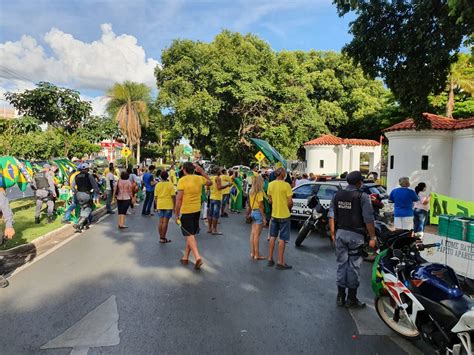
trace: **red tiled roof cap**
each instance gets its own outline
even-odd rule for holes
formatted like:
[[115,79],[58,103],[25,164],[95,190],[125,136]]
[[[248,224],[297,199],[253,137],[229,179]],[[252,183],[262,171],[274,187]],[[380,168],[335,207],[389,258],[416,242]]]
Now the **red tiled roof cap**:
[[[428,113],[423,113],[423,118],[429,121],[431,126],[431,130],[457,130],[470,128],[474,128],[474,117],[463,119],[454,119],[436,115]],[[386,128],[383,132],[397,131],[408,130],[415,130],[416,126],[414,120],[409,118],[390,127]]]
[[347,145],[370,146],[377,146],[381,144],[375,140],[361,139],[346,139],[334,136],[330,134],[326,134],[303,144],[306,145],[343,145],[343,144]]

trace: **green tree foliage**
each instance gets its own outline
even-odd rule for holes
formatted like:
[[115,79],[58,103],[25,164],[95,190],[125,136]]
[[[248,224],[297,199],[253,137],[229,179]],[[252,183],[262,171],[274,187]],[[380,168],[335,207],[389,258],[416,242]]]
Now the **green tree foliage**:
[[363,0],[333,0],[341,16],[353,10],[358,17],[350,24],[350,31],[353,35],[353,40],[343,49],[355,62],[360,64],[366,73],[373,77],[382,77],[403,108],[417,120],[421,117],[421,113],[430,110],[428,96],[433,93],[438,94],[444,90],[450,66],[456,59],[456,53],[460,48],[463,38],[473,33],[473,22],[467,20],[472,17],[472,8],[468,10],[462,5],[470,1],[458,0],[407,0],[393,1],[377,0],[373,1]]
[[78,135],[92,143],[98,143],[104,140],[113,140],[120,137],[121,133],[118,127],[117,123],[114,118],[109,117],[105,116],[92,116],[83,123],[83,127],[77,131]]
[[255,36],[223,31],[210,44],[186,40],[176,40],[162,53],[162,66],[156,68],[155,73],[159,90],[157,105],[166,111],[174,129],[190,140],[192,146],[200,150],[205,157],[213,157],[227,165],[239,162],[248,162],[255,153],[255,148],[250,144],[249,137],[265,138],[288,158],[295,158],[302,143],[321,133],[331,131],[338,134],[348,122],[361,120],[382,110],[386,104],[387,91],[380,81],[369,80],[359,68],[353,65],[348,57],[332,52],[273,51],[268,44]]
[[80,127],[83,121],[90,116],[92,109],[90,102],[81,100],[79,92],[70,89],[58,87],[52,84],[45,82],[40,82],[35,89],[30,90],[26,90],[21,93],[13,93],[9,92],[5,94],[6,99],[21,113],[35,118],[41,122],[60,129],[68,134],[73,133],[76,129]]

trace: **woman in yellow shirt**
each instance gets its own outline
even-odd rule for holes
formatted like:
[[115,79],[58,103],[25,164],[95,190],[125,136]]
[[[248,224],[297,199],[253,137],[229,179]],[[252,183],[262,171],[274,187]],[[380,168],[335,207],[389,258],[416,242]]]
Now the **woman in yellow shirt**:
[[161,181],[156,184],[154,194],[158,211],[159,217],[159,221],[158,228],[160,239],[160,243],[168,243],[172,241],[166,238],[168,226],[169,221],[172,216],[173,211],[175,207],[175,199],[176,191],[174,186],[172,182],[168,181],[168,172],[162,171],[160,175]]
[[259,175],[254,175],[252,178],[252,187],[249,192],[249,198],[247,208],[247,217],[252,217],[252,225],[250,237],[250,255],[253,260],[266,260],[265,256],[260,255],[259,250],[259,242],[261,233],[264,225],[266,225],[266,219],[264,211],[264,199],[263,178]]

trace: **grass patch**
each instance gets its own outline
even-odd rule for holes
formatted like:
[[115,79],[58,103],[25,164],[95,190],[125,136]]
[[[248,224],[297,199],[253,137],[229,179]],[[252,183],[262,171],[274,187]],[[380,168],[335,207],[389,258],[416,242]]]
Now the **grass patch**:
[[[35,239],[44,235],[61,227],[61,223],[62,215],[57,216],[53,223],[47,223],[46,208],[45,203],[41,215],[40,224],[35,224],[34,218],[35,212],[36,200],[30,197],[9,202],[14,215],[14,228],[16,233],[13,239],[5,242],[0,248],[0,250],[4,250],[28,243]],[[5,225],[3,220],[0,220],[0,233],[3,233]],[[101,203],[98,207],[102,206],[102,200]]]

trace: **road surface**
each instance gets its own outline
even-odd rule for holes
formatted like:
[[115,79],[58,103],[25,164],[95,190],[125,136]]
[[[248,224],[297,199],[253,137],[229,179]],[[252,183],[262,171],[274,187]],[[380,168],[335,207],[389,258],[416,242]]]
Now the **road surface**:
[[[292,245],[298,231],[292,230],[292,239],[287,249],[287,261],[294,269],[282,271],[267,267],[266,261],[249,261],[248,238],[249,226],[244,223],[243,214],[222,220],[223,236],[212,236],[203,232],[198,240],[205,264],[200,272],[179,264],[185,241],[172,221],[169,232],[172,243],[160,245],[156,231],[157,217],[143,217],[138,213],[127,217],[128,230],[120,231],[116,229],[116,215],[107,217],[91,228],[12,276],[8,288],[0,289],[0,354],[246,354],[422,354],[416,347],[391,333],[377,317],[372,305],[370,285],[370,264],[364,263],[360,298],[371,305],[365,309],[349,311],[335,306],[335,252],[328,241],[315,236],[309,237],[300,250]],[[266,238],[262,236],[261,245],[265,253],[267,245]]]

